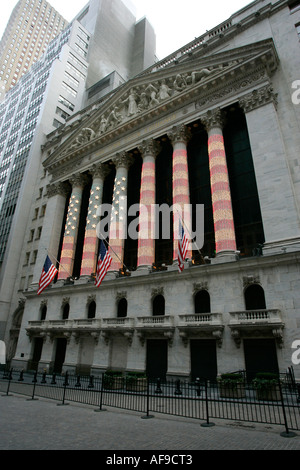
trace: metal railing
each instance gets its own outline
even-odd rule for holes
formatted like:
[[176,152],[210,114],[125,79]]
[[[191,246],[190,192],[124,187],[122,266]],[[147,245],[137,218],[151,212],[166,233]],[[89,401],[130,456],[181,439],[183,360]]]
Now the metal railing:
[[40,373],[31,373],[12,369],[0,371],[0,391],[3,396],[9,396],[14,393],[28,396],[33,400],[39,397],[56,400],[61,406],[70,402],[82,403],[96,407],[96,411],[102,411],[104,406],[115,407],[139,412],[143,414],[142,418],[149,418],[154,413],[160,413],[174,415],[203,421],[202,426],[212,426],[211,418],[271,424],[284,426],[285,431],[280,434],[290,438],[295,434],[291,431],[300,430],[300,387],[293,380],[291,370],[278,380],[273,396],[269,395],[259,396],[258,391],[244,380],[242,383],[223,389],[217,381],[202,380],[188,381],[179,380],[169,381],[142,379],[134,379],[127,377],[109,377],[104,374],[100,376],[86,376],[72,375],[67,373],[63,375]]

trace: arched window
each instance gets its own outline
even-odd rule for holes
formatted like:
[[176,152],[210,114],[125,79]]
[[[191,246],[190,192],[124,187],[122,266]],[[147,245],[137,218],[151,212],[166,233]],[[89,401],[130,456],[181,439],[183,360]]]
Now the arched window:
[[40,311],[40,317],[41,321],[44,321],[46,319],[47,309],[47,305],[42,305]]
[[117,317],[120,318],[126,317],[127,315],[127,302],[126,298],[121,298],[118,303],[117,313]]
[[153,316],[165,315],[165,300],[163,295],[158,295],[153,298],[152,312]]
[[246,310],[253,310],[266,309],[266,305],[264,291],[262,287],[260,285],[256,284],[252,284],[245,289],[244,293]]
[[70,308],[69,303],[66,303],[63,307],[62,315],[62,319],[65,320],[69,318],[69,312]]
[[96,312],[96,305],[95,301],[91,301],[89,305],[88,306],[88,318],[90,319],[95,318]]
[[194,303],[195,313],[208,313],[211,311],[210,300],[210,296],[208,292],[209,291],[203,290],[199,290],[194,297]]

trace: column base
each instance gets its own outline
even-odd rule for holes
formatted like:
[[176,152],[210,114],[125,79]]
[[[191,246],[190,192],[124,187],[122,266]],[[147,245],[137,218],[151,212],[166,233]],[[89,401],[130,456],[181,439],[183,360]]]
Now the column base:
[[211,263],[214,264],[229,262],[233,262],[238,260],[239,258],[239,251],[225,250],[224,251],[220,251],[220,252],[216,254],[216,257],[211,259]]

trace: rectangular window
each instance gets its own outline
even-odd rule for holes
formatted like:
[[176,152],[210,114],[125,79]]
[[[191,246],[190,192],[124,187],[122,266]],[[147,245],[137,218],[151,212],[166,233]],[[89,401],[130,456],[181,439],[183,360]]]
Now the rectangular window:
[[75,105],[61,95],[60,95],[58,100],[60,104],[62,104],[72,111],[74,111]]
[[70,86],[67,83],[63,82],[62,83],[62,88],[69,93],[74,97],[78,96],[77,95],[77,91],[75,90]]

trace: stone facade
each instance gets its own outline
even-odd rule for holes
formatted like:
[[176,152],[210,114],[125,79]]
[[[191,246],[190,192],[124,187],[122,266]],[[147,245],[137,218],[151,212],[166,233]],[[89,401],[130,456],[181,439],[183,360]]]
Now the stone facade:
[[[291,365],[292,343],[300,337],[299,303],[299,263],[300,247],[298,161],[294,145],[299,145],[295,129],[299,111],[291,100],[291,82],[299,76],[299,42],[294,25],[300,20],[300,10],[293,12],[285,1],[275,3],[255,2],[209,33],[121,86],[107,99],[96,103],[92,111],[82,111],[80,122],[71,122],[59,133],[52,133],[44,147],[43,166],[51,177],[46,213],[32,285],[23,295],[26,300],[16,351],[12,362],[13,366],[96,374],[109,368],[113,369],[147,371],[150,376],[193,378],[200,375],[212,378],[219,373],[244,369],[251,375],[262,367],[283,371]],[[189,251],[183,272],[178,272],[177,259],[178,242],[172,240],[167,249],[158,241],[143,237],[143,229],[155,226],[155,220],[149,219],[146,226],[141,212],[139,241],[133,244],[112,235],[113,223],[110,227],[109,249],[113,262],[99,289],[94,286],[98,241],[96,235],[98,205],[111,202],[115,226],[122,231],[124,222],[120,208],[124,199],[146,206],[161,201],[181,207],[190,202],[204,202],[194,194],[203,190],[200,181],[205,171],[210,197],[209,222],[204,231],[204,245]],[[37,289],[46,249],[59,270],[58,280],[38,296]],[[193,170],[202,151],[203,164],[194,182]],[[248,154],[247,178],[235,168],[244,164]],[[235,126],[241,126],[244,138],[233,137]],[[257,208],[249,228],[250,212]],[[243,201],[252,193],[254,198],[248,203]],[[178,230],[174,216],[173,234]],[[278,28],[284,24],[284,35]]]

